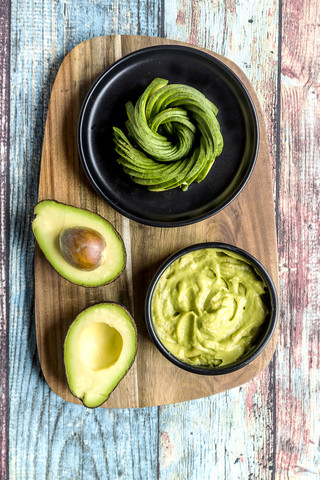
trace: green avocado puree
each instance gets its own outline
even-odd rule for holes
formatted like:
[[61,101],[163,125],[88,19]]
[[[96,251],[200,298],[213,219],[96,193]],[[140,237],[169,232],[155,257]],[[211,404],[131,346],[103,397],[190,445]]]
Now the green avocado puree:
[[227,250],[208,248],[190,252],[177,259],[164,271],[155,287],[152,300],[152,319],[158,338],[167,350],[183,362],[193,365],[214,366],[230,364],[240,358],[252,347],[259,334],[260,328],[269,313],[268,308],[263,300],[267,290],[266,284],[247,260],[241,256]]

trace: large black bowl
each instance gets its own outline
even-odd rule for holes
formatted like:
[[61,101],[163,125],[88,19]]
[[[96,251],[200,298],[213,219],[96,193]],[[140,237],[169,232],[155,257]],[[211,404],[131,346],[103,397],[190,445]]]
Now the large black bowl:
[[[131,219],[149,225],[166,227],[187,225],[204,219],[218,212],[229,204],[239,193],[246,183],[253,169],[258,151],[259,135],[258,121],[254,105],[243,83],[227,66],[207,53],[184,46],[167,45],[151,47],[136,51],[122,58],[105,71],[92,86],[86,97],[81,110],[78,127],[78,146],[81,161],[89,180],[98,194],[116,210]],[[176,188],[165,192],[150,192],[145,188],[135,184],[116,162],[117,155],[114,150],[113,135],[113,125],[123,129],[126,120],[125,103],[130,100],[135,103],[148,84],[156,77],[166,78],[171,83],[181,83],[195,87],[215,103],[219,110],[218,117],[224,141],[224,148],[205,180],[198,184],[192,184],[186,192]]]
[[[150,336],[158,350],[171,362],[175,365],[189,372],[202,375],[218,375],[231,373],[245,367],[255,359],[265,349],[273,334],[277,323],[278,313],[278,300],[276,288],[269,274],[263,265],[257,259],[247,252],[235,246],[229,244],[214,242],[207,242],[189,246],[177,252],[167,259],[160,267],[155,274],[149,286],[146,297],[145,306],[145,316],[147,328]],[[253,348],[235,362],[220,367],[194,366],[186,363],[177,358],[166,349],[157,336],[152,319],[152,300],[154,291],[159,280],[169,266],[177,259],[190,252],[209,248],[226,250],[237,254],[241,256],[254,268],[257,273],[265,282],[267,286],[266,299],[270,312],[263,325],[263,329]]]

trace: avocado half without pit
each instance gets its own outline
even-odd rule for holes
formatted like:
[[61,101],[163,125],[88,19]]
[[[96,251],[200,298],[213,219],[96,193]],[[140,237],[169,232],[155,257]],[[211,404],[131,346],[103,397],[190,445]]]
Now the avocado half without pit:
[[71,325],[67,333],[64,346],[64,360],[67,379],[71,393],[82,401],[85,406],[92,408],[98,407],[107,400],[110,394],[129,370],[134,360],[137,347],[137,334],[134,321],[126,309],[115,303],[102,303],[90,307],[84,310],[79,314]]
[[35,218],[32,224],[34,234],[41,249],[50,263],[62,277],[76,284],[89,287],[95,287],[109,283],[117,278],[124,269],[126,261],[125,247],[119,234],[107,220],[96,214],[83,209],[49,200],[45,200],[38,203],[35,209]]

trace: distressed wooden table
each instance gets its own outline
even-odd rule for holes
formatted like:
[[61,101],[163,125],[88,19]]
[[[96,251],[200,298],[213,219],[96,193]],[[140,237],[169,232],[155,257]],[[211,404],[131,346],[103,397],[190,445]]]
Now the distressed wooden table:
[[[167,479],[187,480],[286,479],[319,479],[320,396],[319,391],[319,276],[320,256],[319,103],[320,85],[319,62],[319,0],[259,0],[255,2],[223,0],[142,0],[138,2],[121,0],[50,1],[46,0],[2,0],[0,4],[0,72],[1,240],[0,407],[0,478],[16,480]],[[245,385],[211,397],[170,406],[128,410],[98,409],[92,411],[63,401],[51,391],[42,376],[36,349],[34,317],[34,290],[33,269],[34,241],[30,226],[36,201],[42,141],[50,92],[58,69],[66,53],[84,39],[115,33],[159,36],[185,41],[210,49],[231,59],[243,69],[255,88],[264,111],[272,162],[279,253],[281,306],[278,349],[269,366],[257,377]]]

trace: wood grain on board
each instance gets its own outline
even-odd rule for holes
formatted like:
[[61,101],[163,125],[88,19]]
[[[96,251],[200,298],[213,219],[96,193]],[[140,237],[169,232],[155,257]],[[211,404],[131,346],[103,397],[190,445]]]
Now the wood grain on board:
[[61,397],[71,402],[79,403],[68,391],[63,364],[63,343],[66,332],[71,322],[82,309],[93,303],[110,300],[118,302],[127,307],[136,320],[139,334],[139,345],[137,358],[133,367],[103,406],[111,408],[119,408],[168,404],[211,395],[242,384],[254,377],[267,365],[274,351],[277,334],[275,334],[264,352],[248,367],[232,374],[216,377],[196,376],[175,367],[160,354],[148,337],[144,323],[144,299],[148,284],[160,263],[169,255],[184,246],[204,241],[224,241],[241,247],[253,254],[267,267],[277,286],[278,282],[277,250],[272,185],[268,148],[261,109],[255,93],[242,71],[230,61],[213,53],[231,67],[245,84],[255,104],[259,116],[260,134],[260,144],[257,164],[247,186],[234,202],[217,215],[205,221],[187,227],[168,229],[145,226],[130,221],[113,210],[94,193],[84,175],[78,157],[76,138],[76,128],[81,104],[90,86],[102,71],[118,59],[134,50],[152,45],[180,43],[158,38],[116,35],[96,38],[81,43],[67,55],[58,73],[51,95],[44,139],[39,190],[39,200],[48,198],[94,211],[107,218],[120,231],[127,249],[128,263],[124,274],[114,284],[93,289],[75,286],[58,276],[37,248],[35,267],[35,296],[37,341],[40,360],[43,372],[50,387]]

